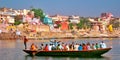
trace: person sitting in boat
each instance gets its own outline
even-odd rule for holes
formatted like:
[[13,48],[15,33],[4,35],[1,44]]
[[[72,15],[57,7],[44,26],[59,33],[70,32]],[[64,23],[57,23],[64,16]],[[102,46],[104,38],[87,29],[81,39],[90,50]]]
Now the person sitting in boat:
[[63,43],[61,44],[60,45],[60,49],[63,50],[65,49],[65,44]]
[[59,43],[62,41],[57,41],[56,40],[52,41],[50,41],[56,48],[58,44]]
[[79,51],[83,50],[83,48],[81,44],[79,44],[78,50],[81,50]]
[[91,49],[94,49],[92,50],[96,49],[96,47],[94,43],[92,43]]
[[87,46],[84,42],[82,45],[84,51],[88,50]]
[[69,51],[70,50],[68,44],[65,44],[64,49],[65,51]]
[[71,43],[73,44],[69,44],[69,48],[70,50],[74,50],[75,49],[74,42]]
[[75,49],[73,50],[78,50],[79,44],[77,43],[74,45]]
[[54,44],[53,43],[51,49],[54,50],[56,50],[56,48]]
[[72,50],[73,50],[72,44],[69,44],[69,49]]
[[49,44],[48,49],[50,52],[52,49],[52,44]]
[[61,50],[60,44],[58,44],[57,48],[56,46],[57,50]]
[[64,50],[63,45],[64,44],[60,45],[62,44],[58,44],[57,48],[56,46],[57,50]]
[[100,48],[107,48],[106,44],[102,41],[100,44]]
[[67,49],[66,45],[68,44],[63,44],[65,45],[61,45],[63,46],[63,50],[67,50]]
[[95,46],[97,50],[98,49],[100,48],[98,43],[97,42]]
[[38,50],[37,46],[33,43],[32,42],[32,46],[31,44],[30,50],[34,50],[32,51],[37,50]]
[[88,50],[91,50],[91,46],[89,42],[88,41],[87,46]]
[[44,44],[41,44],[40,49],[38,50],[43,50],[44,48]]
[[48,44],[46,44],[46,46],[44,48],[45,51],[49,51],[48,46]]

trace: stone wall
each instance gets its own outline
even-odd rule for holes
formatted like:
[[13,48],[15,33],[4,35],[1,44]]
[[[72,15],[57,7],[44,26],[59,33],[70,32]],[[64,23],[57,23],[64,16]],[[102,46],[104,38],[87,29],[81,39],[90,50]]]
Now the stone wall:
[[20,37],[18,36],[14,33],[0,33],[0,40],[16,40],[16,39]]

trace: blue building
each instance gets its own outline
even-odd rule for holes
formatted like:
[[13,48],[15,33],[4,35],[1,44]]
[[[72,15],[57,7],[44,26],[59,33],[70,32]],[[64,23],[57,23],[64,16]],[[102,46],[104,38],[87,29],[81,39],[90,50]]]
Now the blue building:
[[48,18],[48,16],[45,16],[44,20],[43,21],[44,24],[49,24],[47,25],[52,24],[53,24],[52,18]]

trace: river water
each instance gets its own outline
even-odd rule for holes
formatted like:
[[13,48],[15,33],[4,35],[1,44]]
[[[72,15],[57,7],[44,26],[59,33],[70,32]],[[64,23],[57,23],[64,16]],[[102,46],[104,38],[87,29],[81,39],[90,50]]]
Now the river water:
[[[0,60],[119,60],[120,58],[120,38],[86,38],[82,39],[76,39],[72,40],[72,39],[67,40],[63,39],[61,40],[60,38],[59,40],[64,42],[67,43],[75,42],[80,43],[88,43],[86,42],[94,43],[98,42],[98,43],[102,41],[104,41],[107,45],[107,47],[111,47],[112,45],[113,49],[106,53],[102,55],[102,57],[89,58],[75,57],[57,57],[53,56],[55,57],[51,56],[36,56],[32,57],[28,55],[24,52],[22,50],[24,49],[23,40],[18,40],[20,39],[16,40],[0,40]],[[38,46],[42,43],[48,43],[48,40],[29,40],[27,44],[28,45],[28,49],[32,43],[34,43]]]

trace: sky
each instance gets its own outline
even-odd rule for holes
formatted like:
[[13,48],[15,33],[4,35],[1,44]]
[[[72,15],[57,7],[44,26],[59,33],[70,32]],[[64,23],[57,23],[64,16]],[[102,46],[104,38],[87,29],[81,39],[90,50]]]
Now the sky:
[[99,17],[101,13],[108,12],[112,13],[115,17],[120,17],[120,0],[0,0],[0,7],[4,7],[16,9],[30,9],[30,7],[39,8],[43,10],[46,14],[53,15],[57,14],[64,15],[78,15],[84,17]]

